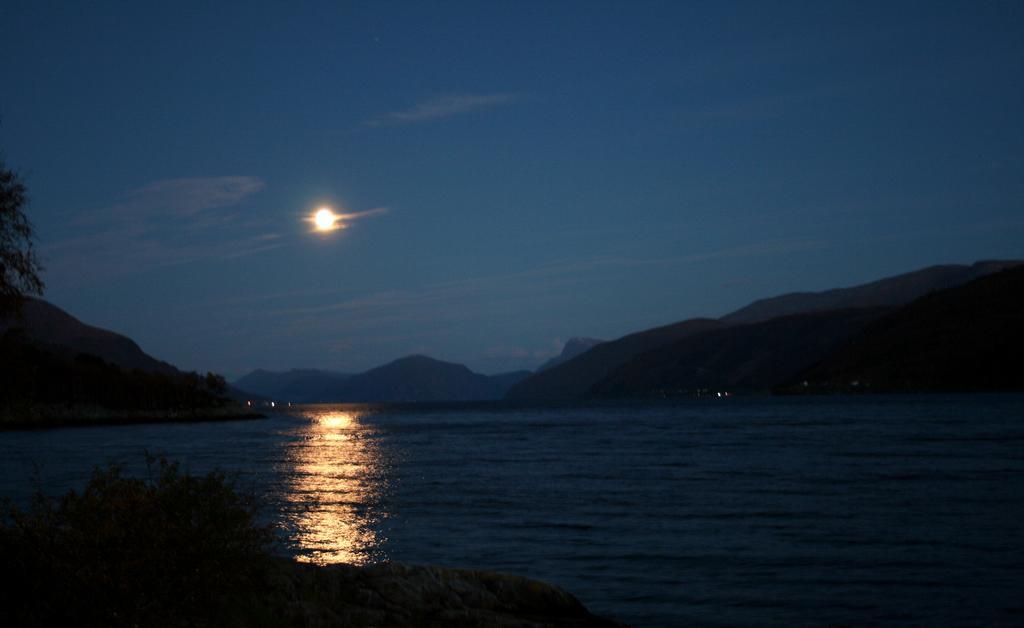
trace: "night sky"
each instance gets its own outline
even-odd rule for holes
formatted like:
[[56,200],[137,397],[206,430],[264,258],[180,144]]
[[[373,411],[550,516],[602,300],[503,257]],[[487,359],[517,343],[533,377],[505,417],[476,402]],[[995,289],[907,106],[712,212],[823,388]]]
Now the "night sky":
[[[48,3],[4,0],[0,14],[0,151],[27,182],[50,300],[88,323],[125,333],[153,355],[187,369],[216,370],[234,378],[253,368],[314,367],[356,372],[414,352],[454,361],[486,373],[537,366],[571,336],[611,337],[695,316],[719,316],[758,297],[851,285],[933,264],[1024,257],[1024,3],[706,2],[306,3]],[[331,233],[313,233],[308,217],[324,204],[340,214],[365,212]]]

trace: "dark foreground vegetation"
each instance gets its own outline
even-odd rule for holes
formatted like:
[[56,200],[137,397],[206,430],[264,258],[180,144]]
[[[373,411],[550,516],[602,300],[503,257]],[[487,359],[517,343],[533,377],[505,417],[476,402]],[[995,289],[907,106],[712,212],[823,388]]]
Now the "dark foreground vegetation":
[[145,371],[141,369],[126,369],[90,354],[65,352],[26,339],[17,328],[0,335],[0,428],[24,427],[166,420],[195,420],[238,417],[248,414],[247,410],[228,398],[224,378],[211,372],[203,376],[196,373]]
[[127,477],[116,467],[96,470],[85,489],[54,500],[38,495],[29,509],[8,508],[0,525],[0,554],[8,584],[0,590],[0,615],[7,616],[4,625],[170,625],[202,619],[215,620],[226,618],[249,591],[259,588],[266,571],[266,547],[271,538],[270,530],[257,524],[255,504],[220,473],[197,478],[181,472],[178,466],[161,460],[150,468],[152,477],[145,479]]
[[256,500],[238,489],[232,479],[219,472],[197,477],[183,472],[176,464],[152,460],[147,478],[127,477],[117,466],[96,470],[85,488],[55,500],[38,495],[29,509],[6,506],[0,522],[0,562],[6,582],[0,589],[0,626],[616,626],[592,615],[574,598],[556,587],[514,576],[475,571],[391,564],[357,567],[347,565],[313,566],[272,555],[273,529],[259,523]]

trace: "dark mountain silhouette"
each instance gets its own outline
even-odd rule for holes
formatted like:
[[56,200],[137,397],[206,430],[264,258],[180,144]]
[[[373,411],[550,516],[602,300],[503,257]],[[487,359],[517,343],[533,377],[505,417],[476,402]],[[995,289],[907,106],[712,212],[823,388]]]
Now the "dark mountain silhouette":
[[218,420],[256,416],[244,407],[231,401],[234,392],[220,375],[183,372],[144,353],[135,342],[122,335],[85,324],[52,304],[36,299],[24,302],[19,314],[0,319],[0,429],[117,423]]
[[1024,266],[980,278],[962,286],[930,294],[872,323],[821,361],[798,374],[786,391],[870,391],[874,392],[1024,390]]
[[564,344],[562,351],[559,355],[547,361],[537,368],[536,372],[544,371],[567,361],[605,341],[597,339],[584,337],[573,337]]
[[[505,398],[518,401],[566,400],[583,397],[625,363],[641,354],[678,342],[692,335],[716,329],[765,321],[784,316],[816,312],[828,312],[860,308],[880,308],[901,306],[931,292],[961,285],[974,279],[1020,265],[1024,262],[1014,261],[981,261],[971,265],[947,265],[935,266],[857,286],[814,293],[794,293],[758,301],[716,320],[694,319],[632,334],[617,340],[603,343],[555,367],[535,373],[512,388]],[[602,394],[613,394],[602,386]]]
[[83,323],[58,307],[39,299],[29,298],[23,305],[20,316],[11,316],[0,320],[0,335],[11,328],[22,328],[26,339],[42,345],[55,354],[71,357],[81,354],[96,356],[108,362],[128,370],[137,369],[150,373],[159,373],[171,375],[180,373],[172,365],[149,356],[132,340],[122,335]]
[[303,403],[329,402],[333,400],[341,386],[352,375],[327,370],[307,369],[295,369],[284,372],[274,372],[257,369],[237,380],[232,385],[238,390],[268,399],[288,402]]
[[[146,373],[173,376],[185,375],[171,364],[157,359],[145,353],[136,342],[121,334],[83,323],[62,309],[44,300],[29,298],[24,302],[19,315],[0,318],[0,335],[10,330],[20,330],[26,340],[35,343],[48,352],[58,357],[73,359],[79,356],[95,356],[108,363],[129,371],[137,369]],[[226,385],[223,393],[229,398],[240,401],[260,397],[238,390],[235,386]]]
[[939,265],[857,286],[810,293],[792,293],[756,301],[721,318],[723,322],[731,324],[751,323],[797,313],[867,307],[884,307],[904,305],[933,291],[947,289],[1002,270],[1023,264],[1020,260],[1005,261],[980,261],[970,265]]
[[495,387],[495,390],[501,393],[492,399],[502,399],[509,389],[516,384],[532,374],[532,372],[527,370],[519,370],[487,376]]
[[855,308],[828,312],[814,312],[781,317],[762,322],[710,330],[638,355],[616,369],[588,392],[592,396],[642,396],[672,394],[691,394],[704,389],[714,391],[767,390],[789,381],[807,365],[821,359],[842,342],[887,312],[888,308]]
[[577,398],[584,395],[596,384],[606,377],[617,367],[639,354],[695,334],[722,326],[720,322],[710,319],[694,319],[656,328],[629,335],[614,341],[604,342],[568,361],[549,369],[536,373],[513,386],[508,392],[506,399],[515,401],[552,400],[565,400]]
[[492,377],[475,373],[463,365],[446,362],[419,355],[406,357],[349,378],[340,384],[333,401],[346,402],[424,402],[493,400],[502,398],[510,384],[529,373],[521,372],[498,375]]
[[296,369],[285,372],[274,372],[258,369],[232,383],[235,388],[269,400],[303,403],[334,402],[425,402],[499,400],[510,387],[531,373],[527,370],[488,376],[476,373],[462,365],[440,361],[424,356],[410,356],[356,375],[313,369]]

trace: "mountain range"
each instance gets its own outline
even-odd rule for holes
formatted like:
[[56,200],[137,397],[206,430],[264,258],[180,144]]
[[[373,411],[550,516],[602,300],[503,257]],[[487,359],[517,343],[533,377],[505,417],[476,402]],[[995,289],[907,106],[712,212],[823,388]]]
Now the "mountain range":
[[623,396],[692,393],[703,390],[768,390],[789,382],[803,368],[824,358],[839,344],[887,312],[889,308],[849,308],[840,310],[793,314],[751,324],[720,328],[697,334],[643,353],[622,364],[586,392],[588,396]]
[[729,324],[752,323],[791,314],[851,308],[902,306],[929,293],[958,286],[987,275],[1020,265],[1021,261],[980,261],[970,265],[938,265],[856,286],[815,292],[797,292],[756,301],[719,319]]
[[568,400],[592,397],[683,394],[709,388],[767,390],[788,384],[799,372],[827,356],[876,319],[938,291],[948,290],[1021,265],[1021,261],[983,261],[970,265],[941,265],[856,286],[813,293],[794,293],[757,301],[718,319],[693,319],[636,333],[597,346],[553,368],[531,375],[511,388],[505,399],[520,402]]
[[617,367],[637,355],[692,335],[721,327],[721,323],[712,319],[692,319],[686,321],[631,334],[616,340],[603,343],[564,363],[534,374],[519,382],[509,390],[506,399],[514,401],[541,401],[568,400],[585,396],[593,385],[608,376]]
[[[359,374],[311,369],[272,372],[258,369],[237,380],[229,390],[235,398],[302,402],[419,402],[505,400],[517,402],[559,401],[598,397],[688,394],[709,389],[795,392],[1024,389],[1019,362],[1022,347],[1021,332],[1024,267],[1018,261],[986,261],[968,265],[935,266],[857,286],[812,293],[794,293],[757,301],[718,319],[696,318],[633,333],[611,341],[580,337],[566,343],[561,354],[533,371],[519,371],[489,376],[473,372],[465,366],[418,355],[408,356]],[[176,368],[145,353],[134,341],[120,334],[88,325],[39,298],[27,300],[20,319],[0,319],[0,334],[19,327],[26,338],[64,356],[93,355],[125,369],[167,374],[180,374]]]
[[409,402],[480,401],[501,399],[512,385],[530,374],[528,370],[489,376],[475,373],[463,365],[443,361],[420,355],[411,355],[362,373],[353,375],[319,370],[294,370],[278,373],[261,370],[254,371],[232,383],[235,388],[274,400],[300,403],[331,402]]
[[476,401],[500,399],[511,385],[529,374],[525,371],[488,376],[473,372],[464,365],[446,362],[420,355],[412,355],[348,378],[337,391],[336,400],[341,401],[426,402],[445,401]]

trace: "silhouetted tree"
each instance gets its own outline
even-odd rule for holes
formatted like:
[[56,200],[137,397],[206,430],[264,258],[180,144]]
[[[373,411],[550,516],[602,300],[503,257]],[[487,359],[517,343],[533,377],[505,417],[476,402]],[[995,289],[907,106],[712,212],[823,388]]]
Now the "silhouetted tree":
[[17,312],[27,295],[42,294],[44,285],[39,276],[41,268],[33,248],[33,229],[23,210],[27,202],[27,191],[19,176],[0,161],[0,316]]
[[207,372],[205,380],[207,391],[215,395],[222,395],[226,392],[227,386],[225,378],[221,375],[211,372]]

